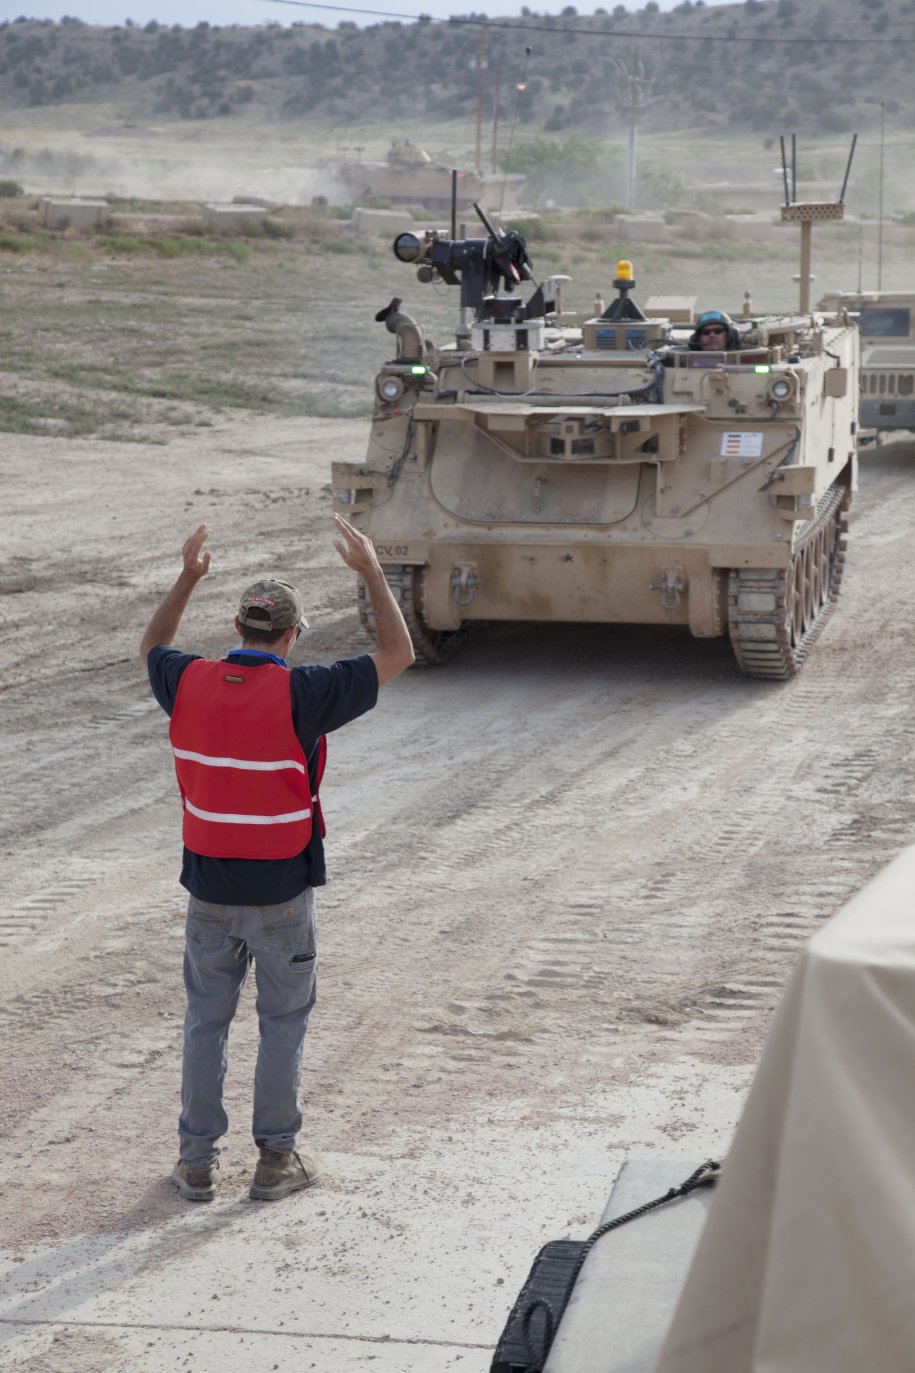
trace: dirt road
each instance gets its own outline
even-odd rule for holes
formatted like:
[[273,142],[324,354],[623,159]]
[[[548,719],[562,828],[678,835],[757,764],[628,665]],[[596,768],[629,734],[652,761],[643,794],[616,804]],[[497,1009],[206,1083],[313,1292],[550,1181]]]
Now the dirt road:
[[906,572],[915,531],[915,450],[899,442],[864,460],[841,604],[800,679],[778,687],[739,678],[727,644],[637,628],[507,626],[479,632],[447,669],[410,672],[384,692],[378,710],[331,739],[326,801],[331,882],[319,896],[320,998],[309,1035],[303,1084],[308,1135],[328,1156],[327,1182],[274,1208],[247,1202],[253,1150],[247,1133],[255,1032],[248,992],[233,1033],[228,1105],[232,1121],[214,1206],[189,1208],[165,1181],[174,1158],[182,1006],[179,814],[164,717],[150,697],[135,647],[151,611],[176,574],[182,539],[202,518],[212,522],[214,565],[187,614],[178,645],[215,655],[227,646],[236,592],[262,568],[282,569],[303,588],[313,629],[302,648],[326,663],[367,647],[354,612],[352,578],[331,549],[329,459],[362,455],[360,423],[236,420],[160,447],[1,436],[7,513],[0,570],[3,611],[3,893],[0,933],[4,971],[1,1360],[43,1371],[283,1368],[482,1371],[535,1250],[547,1239],[589,1230],[626,1155],[690,1160],[724,1152],[774,1005],[803,939],[915,834],[912,780],[915,588]]

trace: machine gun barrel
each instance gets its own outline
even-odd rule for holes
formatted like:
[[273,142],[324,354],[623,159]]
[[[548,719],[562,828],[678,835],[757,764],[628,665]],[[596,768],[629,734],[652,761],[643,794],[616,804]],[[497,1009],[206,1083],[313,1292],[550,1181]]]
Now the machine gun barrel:
[[503,231],[495,227],[482,207],[477,202],[473,202],[473,207],[487,232],[490,238],[496,242],[501,243],[504,237]]

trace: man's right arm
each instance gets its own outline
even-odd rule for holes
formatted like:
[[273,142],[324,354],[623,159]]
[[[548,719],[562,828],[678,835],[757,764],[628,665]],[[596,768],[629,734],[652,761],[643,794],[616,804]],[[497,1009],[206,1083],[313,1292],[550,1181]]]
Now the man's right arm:
[[378,650],[369,655],[373,659],[378,676],[379,686],[383,686],[397,676],[415,661],[415,655],[407,626],[387,582],[371,541],[341,516],[333,515],[340,537],[333,542],[345,564],[361,575],[365,582],[373,610]]
[[202,549],[211,531],[209,525],[203,524],[186,540],[182,551],[183,567],[174,585],[155,611],[142,637],[139,649],[139,658],[145,665],[152,647],[172,644],[176,635],[183,615],[197,582],[207,573],[210,563],[210,552]]

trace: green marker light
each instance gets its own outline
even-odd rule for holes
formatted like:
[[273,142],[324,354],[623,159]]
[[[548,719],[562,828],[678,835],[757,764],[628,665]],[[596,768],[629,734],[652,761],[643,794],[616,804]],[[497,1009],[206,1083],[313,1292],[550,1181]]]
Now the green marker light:
[[753,367],[756,374],[769,374],[772,368],[768,365],[757,365]]
[[412,375],[421,376],[426,375],[427,371],[426,367],[422,365],[411,365],[410,371]]

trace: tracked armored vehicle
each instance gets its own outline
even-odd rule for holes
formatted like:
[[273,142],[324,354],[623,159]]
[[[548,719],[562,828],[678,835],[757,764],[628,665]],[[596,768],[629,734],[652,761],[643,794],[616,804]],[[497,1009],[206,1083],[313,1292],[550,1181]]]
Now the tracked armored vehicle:
[[[561,310],[562,278],[548,278],[525,302],[519,293],[533,275],[522,235],[495,228],[481,211],[486,237],[458,240],[437,231],[399,236],[394,245],[399,260],[416,263],[420,280],[460,284],[462,317],[453,346],[432,348],[397,299],[377,315],[397,337],[397,351],[376,376],[374,414],[366,461],[333,464],[336,508],[371,536],[410,627],[419,664],[444,662],[472,621],[567,621],[685,626],[698,638],[729,634],[740,670],[753,677],[785,679],[798,672],[833,610],[844,570],[849,505],[855,483],[859,334],[846,318],[803,313],[739,318],[723,352],[698,351],[691,324],[644,316],[634,299],[631,263],[620,262],[609,307],[583,320]],[[372,629],[367,597],[358,589],[363,622]]]
[[517,206],[517,196],[525,179],[522,174],[486,173],[479,170],[454,172],[450,165],[432,159],[429,153],[405,138],[395,138],[392,142],[383,162],[344,161],[333,166],[333,171],[348,187],[349,194],[360,203],[376,196],[396,205],[422,205],[432,211],[445,211],[454,203],[459,211],[470,211],[475,200],[485,205],[496,202],[508,208]]

